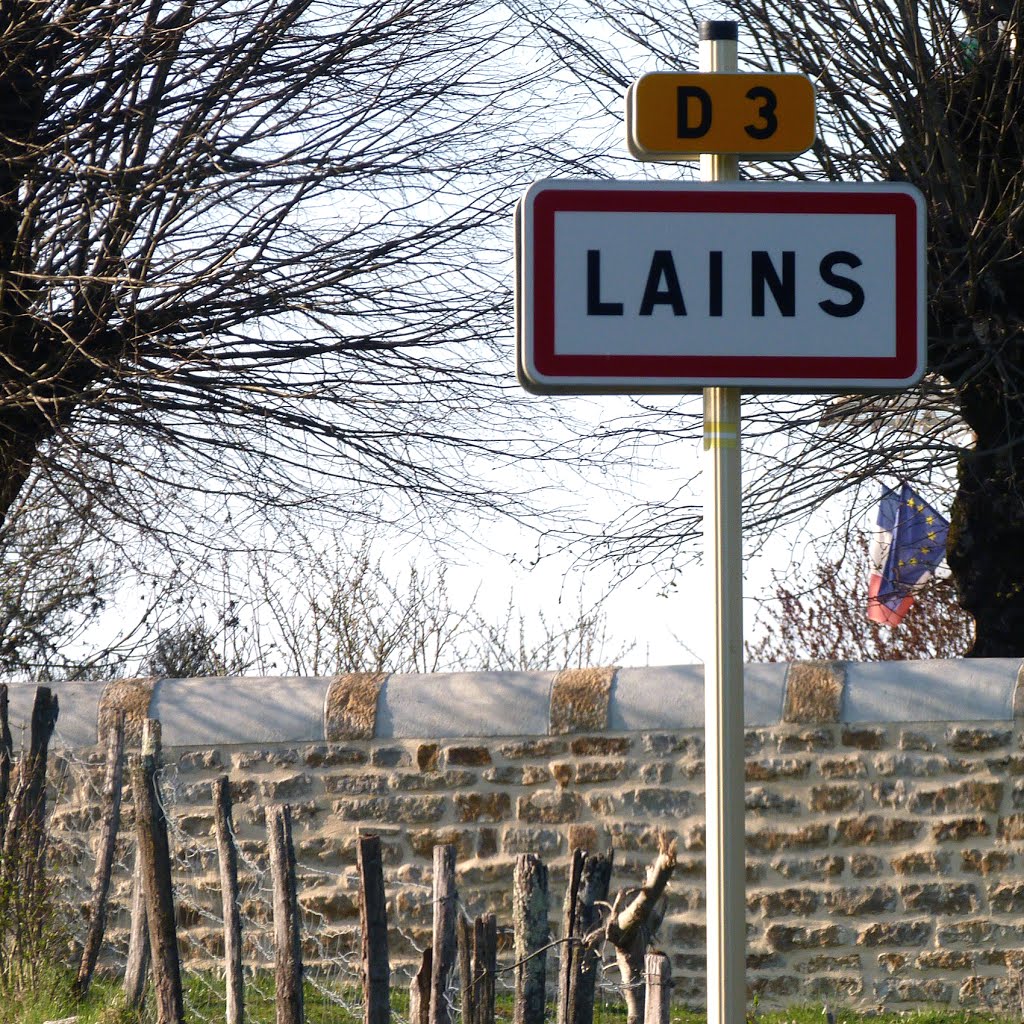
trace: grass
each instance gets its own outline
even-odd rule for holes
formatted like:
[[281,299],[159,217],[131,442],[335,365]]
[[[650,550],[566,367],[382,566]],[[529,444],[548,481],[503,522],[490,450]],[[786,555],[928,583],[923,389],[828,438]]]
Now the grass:
[[[45,983],[0,1004],[0,1024],[36,1024],[77,1015],[79,1024],[154,1024],[154,1008],[148,1004],[140,1011],[129,1010],[124,1004],[119,980],[98,976],[84,1002],[76,1003],[71,992],[72,972],[55,969],[47,974]],[[836,1024],[1020,1024],[1020,1018],[1005,1014],[950,1010],[941,1008],[872,1013],[866,1013],[843,1007],[834,1007]],[[307,980],[304,992],[307,1024],[363,1024],[358,992],[349,985],[332,987],[329,980],[314,984]],[[224,1021],[225,1008],[223,982],[214,974],[188,972],[185,977],[186,1018],[190,1024],[219,1024]],[[245,998],[246,1020],[252,1024],[275,1024],[273,972],[263,971],[247,977]],[[824,1009],[819,1005],[798,1005],[784,1010],[763,1010],[757,1007],[747,1016],[748,1024],[825,1024]],[[594,1024],[625,1024],[625,1007],[619,1002],[600,1001],[595,1008]],[[671,1010],[671,1024],[706,1024],[706,1014],[678,1007]],[[393,1000],[396,1021],[408,1019],[407,993],[396,987]],[[497,1020],[504,1023],[512,1018],[512,995],[504,993],[498,996]],[[555,1015],[553,1006],[547,1020],[554,1022]],[[324,989],[335,994],[335,999],[324,994]]]

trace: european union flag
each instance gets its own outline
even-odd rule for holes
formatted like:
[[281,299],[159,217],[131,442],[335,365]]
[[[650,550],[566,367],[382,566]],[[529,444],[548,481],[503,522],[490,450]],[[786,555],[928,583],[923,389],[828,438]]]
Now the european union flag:
[[884,486],[871,547],[872,568],[869,587],[868,619],[891,626],[898,625],[914,601],[913,591],[931,577],[944,559],[949,522],[917,494],[905,481],[897,492]]

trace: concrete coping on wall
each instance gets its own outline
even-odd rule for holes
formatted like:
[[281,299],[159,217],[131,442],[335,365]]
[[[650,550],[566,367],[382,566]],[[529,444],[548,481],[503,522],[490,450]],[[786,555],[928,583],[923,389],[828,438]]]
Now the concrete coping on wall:
[[[146,716],[160,718],[165,747],[388,739],[477,738],[611,731],[616,732],[701,729],[705,718],[702,665],[655,667],[603,667],[552,672],[479,672],[423,674],[353,673],[335,677],[222,677],[47,683],[58,695],[61,708],[53,745],[61,749],[95,746],[111,715],[122,710],[134,737]],[[955,659],[914,662],[800,662],[745,666],[744,714],[747,727],[803,724],[1010,720],[1024,715],[1023,666],[1019,659]],[[17,743],[26,742],[36,682],[9,683],[11,729]]]

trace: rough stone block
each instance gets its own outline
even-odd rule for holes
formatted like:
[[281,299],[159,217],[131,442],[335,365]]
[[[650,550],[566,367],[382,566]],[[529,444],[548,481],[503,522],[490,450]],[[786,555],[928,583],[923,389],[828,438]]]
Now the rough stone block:
[[490,765],[492,761],[490,750],[484,746],[450,746],[445,749],[444,754],[445,761],[449,766],[468,767],[473,767]]
[[403,747],[378,747],[371,752],[371,764],[375,767],[392,768],[412,765],[412,753]]
[[261,779],[258,788],[261,797],[268,800],[283,801],[308,795],[313,790],[313,778],[304,772],[274,779]]
[[453,797],[458,819],[463,822],[489,821],[498,822],[506,819],[511,811],[511,798],[507,792],[470,793],[458,792]]
[[368,757],[366,752],[353,747],[340,746],[335,744],[318,744],[304,748],[303,760],[306,765],[313,768],[358,765],[367,763]]
[[355,821],[401,821],[413,824],[437,822],[443,816],[445,807],[445,798],[437,795],[417,797],[374,797],[341,799],[334,802],[333,812],[344,820]]
[[987,820],[980,817],[964,817],[937,822],[932,827],[932,834],[934,839],[939,842],[956,842],[990,835],[992,830]]
[[593,853],[601,849],[606,832],[590,824],[571,824],[568,830],[568,845],[570,849],[581,849]]
[[935,742],[927,733],[916,730],[904,730],[900,732],[899,741],[899,749],[904,750],[929,751],[933,750],[935,746]]
[[856,785],[830,784],[826,785],[812,786],[810,792],[809,807],[812,812],[829,812],[859,810],[863,808],[864,797],[862,788]]
[[770,853],[778,850],[820,847],[826,845],[829,839],[829,826],[813,824],[792,829],[767,828],[746,834],[747,850],[756,853]]
[[1010,742],[1013,730],[1002,728],[978,727],[953,727],[947,731],[947,741],[950,748],[958,752],[971,753],[989,751],[1007,746]]
[[863,778],[867,776],[867,766],[863,757],[859,755],[847,755],[840,757],[832,757],[819,759],[817,763],[818,774],[827,779],[840,779]]
[[517,817],[522,821],[534,824],[553,824],[574,822],[578,817],[582,806],[582,799],[579,794],[567,791],[537,791],[526,796],[522,796],[517,799]]
[[754,787],[747,790],[745,796],[745,807],[747,811],[762,814],[772,813],[776,814],[791,815],[799,814],[802,809],[800,801],[794,796],[781,794],[774,790],[763,787]]
[[377,726],[377,704],[386,676],[380,672],[352,672],[334,679],[328,689],[324,715],[324,738],[331,742],[348,739],[373,739]]
[[941,950],[930,950],[921,953],[917,956],[914,966],[920,970],[941,970],[946,971],[967,970],[972,968],[974,964],[974,956],[970,953],[963,951]]
[[777,745],[778,751],[783,754],[799,752],[817,752],[833,750],[836,744],[835,730],[827,728],[805,730],[789,731],[780,733]]
[[896,890],[884,885],[862,888],[835,888],[828,890],[824,897],[824,905],[833,913],[845,916],[873,916],[887,913],[896,909],[898,901]]
[[437,770],[438,765],[440,748],[438,743],[424,743],[417,746],[416,755],[416,763],[419,770],[424,772]]
[[287,768],[297,763],[299,759],[298,749],[277,747],[259,750],[247,750],[234,753],[231,758],[231,762],[234,769],[241,772],[260,772],[267,771],[277,768]]
[[564,754],[568,748],[565,740],[542,738],[505,743],[501,744],[498,749],[502,757],[513,760],[529,758],[548,758]]
[[387,775],[380,773],[362,773],[358,774],[334,775],[325,776],[322,780],[324,791],[330,794],[386,794],[390,788]]
[[901,888],[900,892],[907,911],[918,913],[925,912],[936,915],[943,914],[964,914],[974,912],[979,906],[979,895],[976,887],[969,883],[933,883],[908,885]]
[[471,859],[475,854],[476,834],[473,830],[452,828],[439,828],[435,829],[420,829],[412,831],[409,835],[409,843],[415,855],[430,860],[435,846],[455,845],[458,860]]
[[949,854],[930,851],[913,851],[893,857],[890,863],[894,872],[900,875],[942,875],[948,870],[949,862]]
[[765,938],[770,948],[782,952],[794,950],[826,948],[844,945],[847,938],[846,929],[834,924],[789,925],[781,924],[772,924],[765,930]]
[[990,907],[992,911],[1003,913],[1019,913],[1024,911],[1024,883],[1018,882],[1007,882],[988,885],[987,892]]
[[920,822],[903,818],[890,818],[879,815],[867,815],[861,817],[842,819],[836,824],[836,841],[850,845],[891,844],[909,842],[918,836],[922,827]]
[[698,802],[695,793],[677,788],[638,788],[632,790],[628,790],[621,795],[621,808],[624,813],[637,817],[669,817],[676,818],[688,816],[696,811]]
[[573,738],[569,743],[569,749],[572,754],[578,757],[586,757],[601,756],[605,757],[625,754],[629,752],[633,741],[628,737],[590,736]]
[[1004,787],[1002,782],[985,782],[973,780],[968,780],[951,785],[942,786],[932,789],[920,789],[911,796],[909,803],[909,810],[914,813],[933,814],[980,811],[996,812],[1001,805]]
[[815,889],[788,888],[788,889],[750,894],[747,899],[747,905],[750,910],[759,909],[765,917],[805,916],[813,913],[820,906],[821,896]]
[[882,807],[893,809],[900,807],[907,801],[907,785],[903,779],[894,781],[883,781],[873,784],[871,788],[872,797],[875,803]]
[[755,760],[747,760],[745,767],[745,777],[747,782],[769,782],[787,779],[803,779],[809,774],[812,762],[806,759],[787,757],[772,757]]
[[786,691],[783,713],[783,721],[792,723],[821,724],[839,722],[845,681],[845,676],[842,666],[834,662],[795,662],[790,665],[786,678]]
[[502,849],[506,854],[513,855],[524,853],[533,853],[543,856],[548,856],[562,852],[564,841],[562,834],[557,830],[553,829],[533,828],[507,828],[502,838]]
[[875,922],[859,930],[856,940],[856,944],[868,947],[890,946],[909,947],[918,947],[926,945],[931,938],[933,926],[929,922],[919,921],[898,921],[894,922]]
[[608,717],[611,686],[616,671],[614,667],[603,668],[565,669],[557,674],[552,687],[550,701],[550,732],[554,734],[578,733],[604,730],[608,728]]
[[963,871],[984,875],[997,874],[1007,871],[1013,867],[1015,860],[1014,855],[1008,852],[994,850],[986,851],[974,849],[961,851],[961,867]]
[[886,1005],[900,1003],[948,1003],[953,994],[953,987],[939,979],[920,980],[899,978],[900,979],[884,979],[875,983],[874,990],[875,998]]
[[847,726],[842,729],[840,742],[843,746],[872,751],[882,750],[888,743],[887,731],[883,728],[875,727],[857,727]]
[[844,867],[844,858],[837,856],[830,855],[811,858],[780,858],[773,861],[771,865],[772,870],[787,879],[803,881],[827,881],[841,875]]
[[661,785],[667,784],[671,781],[673,774],[673,765],[666,763],[655,763],[651,764],[644,764],[640,767],[639,774],[640,780],[646,784]]
[[580,785],[609,782],[623,779],[631,775],[634,766],[628,761],[621,759],[609,759],[607,760],[599,760],[581,761],[576,765],[575,778],[576,783]]
[[298,898],[300,905],[305,912],[321,918],[326,922],[330,923],[359,917],[359,909],[357,899],[352,895],[334,888],[303,891],[299,893]]
[[902,753],[884,752],[874,758],[875,771],[879,776],[888,777],[930,778],[947,773],[951,770],[951,763],[948,757],[936,754],[923,755],[914,753]]
[[178,766],[180,771],[201,770],[214,770],[223,768],[223,761],[221,751],[217,749],[185,751],[178,757]]

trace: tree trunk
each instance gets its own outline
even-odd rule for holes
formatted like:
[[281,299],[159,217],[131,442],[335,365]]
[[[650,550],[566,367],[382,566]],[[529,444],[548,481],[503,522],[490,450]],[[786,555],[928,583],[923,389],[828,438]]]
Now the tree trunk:
[[619,891],[605,927],[605,935],[615,948],[617,961],[621,976],[621,986],[627,1009],[627,1024],[640,1024],[644,1016],[645,1003],[644,980],[644,959],[647,948],[664,915],[665,903],[661,898],[676,865],[676,852],[674,842],[670,848],[660,853],[647,870],[644,885],[639,889]]
[[237,853],[233,833],[231,800],[227,775],[215,779],[213,789],[216,838],[222,896],[222,905],[224,924],[224,951],[226,994],[226,1024],[242,1024],[244,1013],[244,992],[242,962],[242,941],[237,872]]
[[157,786],[157,756],[155,752],[159,742],[159,723],[147,719],[140,761],[132,766],[132,782],[136,819],[136,834],[148,925],[152,978],[156,1000],[158,1024],[183,1024],[184,1012],[167,825]]
[[101,829],[96,858],[89,915],[89,927],[75,984],[75,994],[80,1000],[88,991],[99,955],[105,931],[107,905],[116,840],[119,827],[122,792],[124,737],[124,714],[118,711],[108,728]]
[[294,849],[292,841],[290,806],[268,808],[267,817],[270,861],[273,889],[273,918],[276,955],[275,964],[276,1024],[303,1024],[304,1014],[299,915],[296,887]]
[[390,970],[388,944],[386,898],[384,885],[381,844],[378,836],[365,836],[357,839],[357,864],[360,877],[360,914],[362,959],[361,968],[364,992],[364,1024],[389,1024],[391,1016],[390,1007]]
[[514,871],[513,912],[515,979],[514,1024],[544,1024],[545,1011],[546,955],[544,948],[548,942],[549,931],[548,916],[548,874],[546,866],[534,854],[522,854],[517,857]]
[[1007,392],[1005,384],[991,374],[979,373],[972,382],[961,387],[961,414],[976,435],[975,447],[960,454],[958,474],[959,486],[952,508],[946,558],[957,589],[959,604],[975,618],[976,636],[968,657],[1020,657],[1024,652],[1024,493],[1019,482],[1024,478],[1024,444],[1019,439],[1020,424],[1024,423],[1024,398]]

